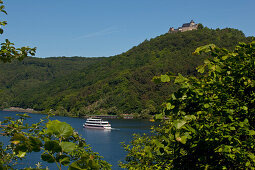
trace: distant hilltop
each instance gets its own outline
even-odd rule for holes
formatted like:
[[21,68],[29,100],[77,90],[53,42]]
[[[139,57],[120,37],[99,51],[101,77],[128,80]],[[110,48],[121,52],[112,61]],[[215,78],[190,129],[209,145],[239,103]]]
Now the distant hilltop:
[[179,32],[183,32],[192,30],[196,30],[198,28],[198,24],[194,24],[196,23],[192,20],[191,19],[190,23],[185,23],[182,25],[183,26],[176,29],[173,28],[175,27],[170,27],[169,31],[167,32],[170,33]]

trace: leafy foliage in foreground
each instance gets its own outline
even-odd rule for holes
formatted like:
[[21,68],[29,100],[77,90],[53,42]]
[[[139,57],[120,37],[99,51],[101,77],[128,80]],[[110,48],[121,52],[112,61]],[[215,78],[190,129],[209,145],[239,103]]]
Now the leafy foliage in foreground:
[[48,110],[53,109],[56,114],[67,116],[83,116],[89,114],[108,114],[137,113],[137,116],[144,117],[150,114],[155,114],[160,108],[161,103],[169,97],[168,94],[177,90],[177,85],[156,84],[151,81],[153,77],[167,72],[180,73],[184,75],[196,75],[195,68],[202,63],[207,56],[206,55],[196,56],[190,55],[197,47],[208,44],[213,43],[220,47],[229,49],[233,49],[240,40],[245,42],[249,40],[241,31],[229,28],[212,30],[204,27],[203,29],[173,34],[165,34],[144,42],[137,46],[122,54],[110,57],[102,58],[75,58],[61,57],[40,59],[38,58],[28,58],[21,62],[14,62],[10,64],[0,65],[0,82],[2,90],[0,93],[0,106],[2,103],[2,108],[10,106],[15,106],[25,108],[32,108],[36,110]]
[[56,120],[42,119],[39,123],[31,124],[33,125],[24,124],[24,120],[29,116],[25,115],[20,115],[21,117],[17,120],[13,120],[11,117],[1,122],[0,128],[1,130],[1,135],[6,136],[10,138],[10,142],[5,148],[1,144],[0,153],[0,169],[9,168],[14,168],[18,160],[25,158],[26,154],[32,152],[40,152],[42,160],[49,163],[55,163],[58,169],[61,169],[62,166],[68,166],[68,170],[91,169],[110,169],[110,164],[100,159],[103,158],[96,153],[92,152],[90,147],[86,144],[85,140],[78,135],[69,124]]
[[[30,56],[28,55],[34,56],[35,54],[36,48],[23,47],[19,48],[16,49],[13,45],[15,44],[13,43],[12,43],[7,39],[6,38],[5,42],[1,43],[0,56],[0,61],[6,62],[10,62],[15,59],[22,60],[26,57]],[[7,15],[7,13],[4,8],[6,8],[5,7],[2,0],[0,0],[0,12],[3,13]],[[0,21],[0,34],[3,34],[4,31],[2,27],[6,25],[7,25],[7,21]]]
[[153,136],[136,136],[130,145],[126,145],[125,148],[128,152],[126,159],[127,163],[121,163],[122,167],[132,169],[145,169],[147,168],[154,169],[254,169],[255,167],[255,116],[255,42],[247,44],[240,43],[232,53],[225,49],[219,48],[212,44],[198,48],[194,53],[199,54],[205,52],[210,54],[211,58],[204,61],[204,64],[198,67],[198,72],[202,74],[199,78],[193,77],[183,77],[180,73],[178,76],[166,75],[155,78],[155,80],[164,82],[173,79],[175,84],[182,86],[177,92],[173,93],[171,97],[164,105],[164,111],[161,115],[157,115],[157,118],[163,118],[165,115],[168,119],[160,126],[153,129]]

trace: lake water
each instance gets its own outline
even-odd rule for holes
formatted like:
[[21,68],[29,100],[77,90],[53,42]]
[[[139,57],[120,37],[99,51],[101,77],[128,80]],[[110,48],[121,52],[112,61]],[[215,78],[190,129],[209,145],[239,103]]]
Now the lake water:
[[[151,122],[144,120],[121,120],[115,119],[107,120],[111,123],[113,130],[108,131],[93,129],[87,129],[82,127],[82,125],[85,121],[85,119],[56,116],[52,118],[52,120],[57,119],[66,122],[72,126],[86,141],[91,146],[93,151],[98,153],[108,162],[112,165],[112,169],[122,169],[118,165],[118,161],[124,161],[126,153],[121,145],[121,141],[127,143],[131,141],[134,133],[141,134],[150,132],[150,128],[152,124]],[[35,167],[35,165],[40,159],[40,155],[36,153],[28,155],[27,160],[22,162],[23,163]],[[15,117],[18,112],[0,111],[0,122],[6,117]],[[38,122],[40,118],[45,117],[45,115],[37,114],[28,114],[32,117],[28,120],[33,123]],[[54,164],[47,164],[50,169],[58,169]],[[0,141],[6,143],[6,139],[0,137]],[[41,161],[44,166],[46,163]]]

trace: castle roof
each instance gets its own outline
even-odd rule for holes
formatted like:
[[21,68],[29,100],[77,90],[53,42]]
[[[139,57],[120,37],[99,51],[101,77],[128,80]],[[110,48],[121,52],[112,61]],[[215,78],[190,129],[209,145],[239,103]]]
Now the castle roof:
[[192,24],[196,23],[192,20],[191,19],[190,23],[185,23],[181,26],[184,27],[188,27],[192,26]]
[[181,26],[184,27],[190,27],[191,25],[190,24],[192,23],[185,23]]

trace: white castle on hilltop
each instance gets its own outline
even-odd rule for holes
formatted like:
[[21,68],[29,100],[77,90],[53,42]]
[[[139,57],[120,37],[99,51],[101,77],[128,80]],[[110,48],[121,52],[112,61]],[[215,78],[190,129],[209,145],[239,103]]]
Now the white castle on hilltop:
[[191,19],[190,23],[185,23],[181,26],[183,27],[180,27],[176,29],[175,29],[172,27],[171,26],[168,32],[169,33],[179,32],[183,32],[191,30],[196,30],[198,26],[198,24],[194,24],[196,23],[192,20]]

